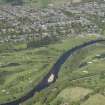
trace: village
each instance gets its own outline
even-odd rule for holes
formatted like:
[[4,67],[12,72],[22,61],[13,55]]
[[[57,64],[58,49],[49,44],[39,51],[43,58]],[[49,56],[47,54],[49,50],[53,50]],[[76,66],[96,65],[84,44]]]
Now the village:
[[[0,6],[0,43],[9,42],[21,42],[41,40],[45,40],[49,39],[53,40],[65,37],[65,36],[69,37],[72,35],[87,34],[105,34],[103,26],[105,25],[105,4],[103,3],[93,2],[90,2],[86,3],[82,3],[73,5],[69,4],[63,4],[65,5],[61,7],[63,8],[56,8],[51,4],[50,3],[48,8],[40,9],[35,9],[31,7],[17,6]],[[7,34],[8,32],[8,36]]]

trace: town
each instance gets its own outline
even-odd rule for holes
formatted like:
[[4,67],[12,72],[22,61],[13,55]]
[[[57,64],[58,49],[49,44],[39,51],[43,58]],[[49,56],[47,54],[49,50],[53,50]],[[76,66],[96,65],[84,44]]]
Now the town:
[[[53,7],[53,5],[49,4],[49,7],[44,9],[35,9],[31,7],[11,6],[0,6],[0,43],[9,42],[22,42],[20,41],[29,42],[39,40],[39,41],[42,40],[46,42],[46,40],[55,40],[61,38],[66,35],[66,36],[70,37],[71,35],[86,34],[105,34],[105,28],[104,30],[105,22],[105,4],[103,3],[104,1],[100,3],[96,2],[88,2],[78,3],[73,5],[69,4],[64,4],[61,9],[61,7],[59,8]],[[8,36],[7,34],[8,32]]]

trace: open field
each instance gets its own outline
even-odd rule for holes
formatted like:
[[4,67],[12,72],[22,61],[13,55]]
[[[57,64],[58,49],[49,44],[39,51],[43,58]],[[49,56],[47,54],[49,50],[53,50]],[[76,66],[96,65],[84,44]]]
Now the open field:
[[[80,36],[76,37],[72,37],[69,39],[64,40],[54,44],[52,44],[38,48],[32,49],[25,49],[25,45],[20,47],[17,47],[17,45],[12,46],[17,48],[16,52],[12,50],[11,51],[12,47],[8,49],[2,50],[3,51],[0,55],[0,60],[1,58],[0,65],[0,102],[3,103],[12,100],[14,100],[22,96],[34,87],[46,74],[50,69],[52,66],[62,53],[75,46],[83,43],[89,40],[96,39],[96,37],[95,36],[91,36],[83,37]],[[63,93],[63,91],[62,90],[68,87],[75,87],[81,87],[86,88],[90,90],[90,88],[95,95],[95,93],[104,94],[104,90],[105,88],[104,84],[105,80],[104,76],[105,70],[105,65],[104,67],[105,61],[105,45],[104,43],[100,43],[92,46],[87,47],[73,54],[71,58],[67,60],[61,69],[58,80],[53,84],[52,85],[36,95],[31,99],[24,103],[22,104],[25,105],[50,105],[48,104],[55,105],[53,104],[58,105],[57,103],[59,99],[59,96],[63,96],[63,97],[61,97],[65,99],[63,103],[71,103],[74,105],[76,105],[76,101],[81,101],[77,99],[74,103],[73,99],[69,102],[66,100],[71,97],[72,96],[68,97],[70,94],[67,95],[68,98],[66,99],[66,94],[64,98]],[[80,90],[86,92],[86,96],[88,94],[88,90]],[[63,95],[59,95],[60,92]],[[54,98],[57,96],[58,98]]]
[[82,104],[83,105],[104,105],[105,103],[105,97],[103,95],[97,94],[92,96],[87,100],[87,101]]

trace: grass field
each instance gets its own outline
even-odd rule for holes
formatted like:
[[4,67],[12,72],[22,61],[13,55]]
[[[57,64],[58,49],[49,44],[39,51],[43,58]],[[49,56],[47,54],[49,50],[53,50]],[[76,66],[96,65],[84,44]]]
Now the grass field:
[[105,103],[105,97],[103,95],[97,94],[92,96],[87,100],[87,101],[82,104],[83,105],[104,105]]
[[[3,103],[12,100],[14,100],[22,96],[33,88],[46,74],[62,53],[63,53],[69,49],[79,44],[81,44],[89,40],[96,39],[96,37],[95,36],[91,36],[83,37],[77,36],[79,37],[72,37],[69,39],[64,40],[54,44],[52,44],[38,48],[32,49],[25,49],[25,45],[8,46],[8,48],[4,46],[0,55],[0,103]],[[92,93],[96,94],[96,93],[100,94],[104,94],[105,86],[104,84],[105,80],[105,68],[105,45],[104,43],[100,43],[93,46],[90,46],[73,54],[71,58],[67,60],[63,66],[62,67],[57,82],[53,84],[39,93],[34,97],[23,104],[24,105],[55,105],[60,105],[62,104],[57,104],[58,102],[61,103],[67,103],[71,104],[76,105],[77,102],[81,103],[81,100],[78,99],[83,95],[83,97],[92,91]],[[72,92],[76,89],[78,93],[81,93],[81,91],[84,91],[84,94],[82,94],[75,96],[71,98],[72,94],[77,95],[73,93]],[[72,91],[70,95],[69,92],[66,95],[66,91]],[[11,50],[11,49],[15,47],[17,51]],[[74,101],[73,101],[76,96],[78,98]],[[61,101],[62,98],[64,98],[64,102]],[[84,100],[82,104],[85,104]],[[71,100],[69,103],[69,99]],[[88,99],[86,102],[87,103]]]
[[52,105],[54,105],[57,100],[62,99],[64,99],[62,100],[68,103],[79,101],[92,92],[92,90],[79,87],[74,87],[72,88],[67,88],[63,90],[62,91],[52,103]]

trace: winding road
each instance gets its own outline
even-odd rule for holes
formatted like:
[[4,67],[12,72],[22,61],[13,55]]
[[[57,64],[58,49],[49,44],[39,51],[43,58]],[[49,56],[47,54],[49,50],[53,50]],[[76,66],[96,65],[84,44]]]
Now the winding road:
[[22,103],[35,95],[35,93],[40,91],[46,88],[51,84],[56,81],[56,80],[58,77],[59,72],[61,67],[70,56],[75,52],[88,46],[93,45],[100,42],[105,42],[105,39],[99,39],[95,40],[92,40],[85,43],[72,48],[73,49],[70,49],[62,55],[59,57],[59,58],[50,70],[48,74],[43,78],[41,82],[37,83],[39,84],[37,85],[29,92],[24,96],[20,97],[20,98],[10,102],[5,103],[1,103],[0,105],[20,105],[18,104]]

